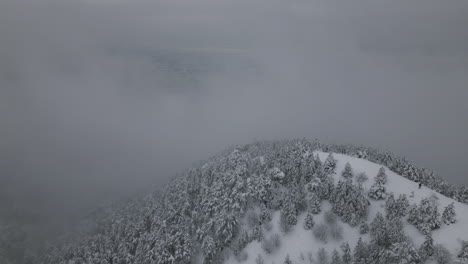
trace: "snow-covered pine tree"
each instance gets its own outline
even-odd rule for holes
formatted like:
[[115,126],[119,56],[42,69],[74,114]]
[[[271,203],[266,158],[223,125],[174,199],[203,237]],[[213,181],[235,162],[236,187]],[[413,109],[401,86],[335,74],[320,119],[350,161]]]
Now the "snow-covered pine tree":
[[407,221],[412,224],[416,226],[418,222],[418,214],[419,214],[418,210],[418,206],[416,204],[412,204],[409,208],[408,210],[408,214]]
[[272,216],[271,212],[267,207],[265,204],[261,204],[260,209],[260,213],[259,218],[261,223],[265,224],[270,222],[272,218]]
[[306,196],[304,185],[299,185],[301,184],[294,183],[290,188],[290,194],[292,202],[293,202],[296,209],[296,214],[300,214],[301,213],[307,209],[307,205]]
[[358,225],[361,221],[367,217],[369,202],[365,196],[362,189],[359,185],[354,185],[352,181],[346,180],[340,180],[331,197],[330,201],[332,204],[332,209],[335,214],[341,217],[344,222],[348,223],[353,226]]
[[434,247],[434,260],[439,264],[451,264],[453,263],[452,259],[452,256],[450,252],[446,247],[441,244],[436,244]]
[[313,219],[313,217],[311,213],[308,213],[305,219],[304,224],[304,229],[309,230],[310,230],[314,227],[315,223]]
[[454,207],[454,203],[452,201],[452,203],[445,207],[445,208],[442,215],[442,222],[448,225],[452,224],[456,222],[456,215]]
[[322,170],[323,172],[323,164],[318,154],[317,153],[314,157],[315,167],[316,171]]
[[346,179],[348,179],[348,180],[353,178],[353,171],[351,166],[349,162],[347,163],[346,163],[345,167],[342,173],[342,177]]
[[395,218],[387,220],[383,217],[379,211],[370,226],[370,232],[372,243],[378,246],[383,248],[387,248],[394,243],[397,243],[405,240],[406,239],[403,232],[403,224],[399,218]]
[[336,170],[336,162],[337,162],[334,158],[332,153],[329,153],[329,154],[323,165],[325,173],[328,175],[334,174]]
[[368,222],[365,222],[361,223],[361,224],[359,228],[361,236],[362,235],[366,234],[368,233],[370,228],[368,224],[366,223]]
[[292,226],[296,225],[297,221],[297,212],[294,195],[291,193],[287,193],[284,198],[280,212],[280,225],[282,229],[283,232],[287,232],[290,231]]
[[462,241],[462,246],[460,251],[457,256],[458,258],[467,262],[468,262],[468,241]]
[[337,250],[335,250],[337,249],[333,250],[330,264],[343,264],[342,260]]
[[308,198],[308,209],[310,213],[315,214],[319,214],[321,211],[321,202],[318,196],[314,193],[309,193]]
[[351,249],[348,242],[344,242],[340,247],[343,253],[342,258],[342,260],[343,264],[351,264],[352,262],[352,256]]
[[391,256],[392,263],[405,264],[418,264],[422,261],[417,251],[412,244],[409,243],[405,241],[404,241],[392,244],[390,248]]
[[[203,239],[202,247],[203,255],[205,258],[205,260],[210,261],[214,258],[216,254],[217,248],[216,244],[214,240],[211,236],[206,236],[204,240]],[[166,262],[162,262],[160,263],[164,263]]]
[[404,194],[399,196],[400,197],[396,200],[394,199],[394,195],[390,194],[387,199],[386,202],[385,207],[386,215],[387,219],[397,218],[401,218],[405,216],[406,216],[409,204],[408,200]]
[[314,176],[310,182],[306,185],[306,189],[309,193],[313,193],[318,196],[318,198],[322,200],[326,200],[330,198],[331,193],[333,192],[334,186],[334,182],[332,178],[328,176],[324,176],[320,177],[318,176]]
[[407,194],[400,194],[396,202],[397,206],[397,214],[399,217],[403,217],[407,215],[409,206],[409,201],[406,195]]
[[360,237],[355,247],[354,252],[353,258],[354,260],[354,264],[368,264],[369,262],[369,253],[368,249],[369,247],[367,243],[363,242],[362,238]]
[[416,208],[414,207],[411,209],[407,220],[418,228],[423,234],[427,235],[433,230],[440,228],[440,214],[438,211],[437,205],[431,199],[425,198],[420,201],[420,205]]
[[250,198],[254,200],[262,203],[267,202],[270,198],[271,183],[271,179],[262,174],[260,175],[253,174],[251,178],[247,178],[247,192]]
[[434,255],[434,242],[432,237],[429,233],[429,235],[426,235],[425,240],[421,245],[419,249],[419,254],[421,258],[422,261],[424,262]]
[[389,219],[396,217],[396,201],[395,201],[393,193],[392,193],[390,194],[389,194],[387,199],[385,203],[385,207],[386,217]]
[[387,238],[386,222],[384,218],[380,212],[379,212],[371,223],[370,226],[370,233],[373,243],[374,243],[382,247],[386,247],[384,246],[387,245],[388,241],[387,242],[388,236]]
[[267,176],[269,176],[271,180],[276,181],[280,183],[284,183],[286,176],[285,178],[285,173],[278,168],[277,167],[273,167],[267,171]]
[[384,185],[380,183],[376,180],[374,184],[370,187],[368,194],[368,195],[371,199],[378,200],[383,200],[385,199],[387,195],[386,193],[386,189]]
[[387,177],[386,172],[384,167],[381,167],[378,172],[377,176],[375,178],[375,182],[378,184],[385,185],[387,182]]

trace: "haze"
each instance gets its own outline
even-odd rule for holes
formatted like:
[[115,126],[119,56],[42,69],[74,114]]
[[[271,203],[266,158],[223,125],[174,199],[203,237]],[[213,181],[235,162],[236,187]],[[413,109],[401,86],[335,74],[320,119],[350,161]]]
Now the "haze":
[[453,184],[467,184],[468,130],[468,2],[461,0],[348,0],[156,0],[26,1],[6,0],[0,4],[0,189],[4,204],[49,223],[56,219],[71,218],[107,200],[150,190],[162,184],[175,173],[183,171],[194,162],[208,157],[232,144],[245,144],[257,139],[302,138],[319,139],[324,142],[362,144],[387,149],[434,170]]

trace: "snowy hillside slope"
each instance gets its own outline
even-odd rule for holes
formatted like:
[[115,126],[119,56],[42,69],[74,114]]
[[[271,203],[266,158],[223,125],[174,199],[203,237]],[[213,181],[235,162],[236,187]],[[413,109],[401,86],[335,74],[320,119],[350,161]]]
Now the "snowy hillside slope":
[[[468,204],[454,201],[467,201],[467,187],[450,185],[427,170],[418,168],[407,160],[391,154],[351,146],[333,147],[301,139],[300,140],[268,141],[233,147],[195,166],[160,190],[103,208],[84,223],[78,234],[73,233],[53,245],[39,258],[33,256],[31,263],[56,264],[83,264],[88,263],[111,264],[218,264],[222,263],[293,264],[452,264],[451,260],[468,262]],[[427,185],[419,188],[417,180]]]
[[[272,229],[263,235],[267,237],[273,234],[280,234],[281,247],[271,254],[266,254],[259,241],[253,241],[246,246],[245,251],[247,259],[242,261],[237,260],[232,256],[224,263],[255,263],[256,258],[261,255],[265,263],[282,264],[288,254],[293,263],[311,263],[310,259],[315,260],[320,247],[326,249],[330,257],[333,250],[340,250],[340,245],[347,240],[352,250],[361,236],[364,241],[370,241],[369,233],[361,235],[358,227],[352,227],[338,219],[338,225],[343,226],[343,238],[338,240],[329,239],[326,243],[317,240],[311,230],[305,230],[303,226],[307,212],[302,213],[298,218],[298,222],[291,232],[286,234],[280,230],[280,214],[277,210],[273,215],[272,221],[273,225]],[[461,241],[468,240],[468,205],[457,202],[424,186],[419,189],[418,183],[409,180],[385,168],[388,181],[386,185],[387,193],[392,193],[397,197],[401,194],[407,195],[410,204],[419,204],[421,199],[431,197],[439,207],[439,212],[449,204],[454,203],[457,223],[449,225],[442,224],[440,229],[432,231],[432,236],[435,242],[444,245],[455,257],[461,249]],[[369,179],[362,184],[366,193],[373,183],[375,177],[382,166],[366,160],[341,154],[333,153],[333,157],[337,160],[336,171],[332,176],[336,183],[342,178],[341,174],[347,162],[351,165],[354,175],[365,173]],[[417,249],[424,241],[425,236],[407,221],[403,221],[404,225],[404,232],[413,242]],[[385,214],[385,200],[376,201],[370,199],[371,203],[367,220],[369,224],[378,212]],[[324,214],[331,210],[331,204],[327,201],[322,201],[322,212],[314,216],[315,225],[325,222]],[[317,154],[324,163],[329,153],[315,151],[313,155]]]

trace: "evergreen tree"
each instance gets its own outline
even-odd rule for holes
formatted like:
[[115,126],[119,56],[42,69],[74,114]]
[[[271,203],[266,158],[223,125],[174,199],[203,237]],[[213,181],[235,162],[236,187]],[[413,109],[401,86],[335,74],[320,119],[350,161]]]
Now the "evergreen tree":
[[396,217],[397,211],[396,213],[397,209],[396,201],[395,201],[393,193],[391,193],[388,197],[385,203],[385,205],[386,217],[390,219]]
[[251,178],[247,178],[247,190],[249,197],[256,201],[264,203],[268,201],[270,198],[271,183],[271,179],[270,178],[263,175],[264,174],[258,175],[254,174]]
[[405,216],[406,216],[409,205],[408,198],[407,200],[406,195],[400,195],[398,199],[395,201],[393,194],[390,194],[387,199],[385,206],[386,213],[386,217],[389,219],[396,218],[401,218]]
[[359,238],[359,239],[354,250],[354,257],[353,255],[354,260],[354,264],[368,264],[369,262],[369,255],[368,246],[364,241],[363,243],[362,238]]
[[462,246],[460,251],[458,255],[456,256],[460,259],[463,260],[468,261],[468,241],[462,241]]
[[340,247],[343,253],[342,257],[343,263],[344,264],[350,264],[352,263],[352,259],[351,250],[348,242],[344,242]]
[[422,244],[419,250],[419,254],[423,262],[430,258],[434,253],[434,243],[433,239],[431,235],[426,235],[425,240]]
[[434,247],[434,260],[439,264],[452,264],[452,256],[449,250],[446,248],[441,244],[436,244]]
[[342,173],[342,177],[346,179],[352,179],[353,177],[353,173],[352,168],[349,162],[347,163],[346,164],[344,170]]
[[[211,236],[207,236],[203,241],[202,246],[203,256],[204,254],[205,259],[209,261],[213,259],[213,258],[216,254],[217,247],[215,242],[213,238]],[[160,263],[164,263],[166,262],[162,262]]]
[[361,221],[367,217],[368,209],[370,203],[364,195],[362,188],[358,185],[354,185],[351,181],[345,180],[339,182],[332,195],[330,201],[332,204],[332,209],[335,214],[341,217],[344,222],[348,223],[353,226],[358,225]]
[[308,196],[308,200],[309,212],[311,212],[313,214],[319,214],[321,211],[321,202],[318,196],[314,193],[310,193]]
[[456,217],[455,219],[456,214],[454,208],[454,204],[453,202],[446,207],[445,208],[442,215],[442,222],[448,225],[452,224],[456,222]]
[[286,232],[290,231],[292,226],[296,225],[297,223],[297,212],[295,204],[293,195],[289,194],[287,194],[283,203],[282,208],[280,212],[280,225],[283,231]]
[[324,170],[327,175],[330,175],[335,173],[336,169],[336,160],[334,158],[332,153],[330,153],[325,161],[324,166]]
[[394,243],[403,242],[405,238],[403,231],[403,225],[400,219],[396,218],[387,220],[385,220],[381,213],[377,213],[377,214],[370,226],[370,234],[372,239],[372,243],[378,246],[383,248],[387,248]]
[[418,211],[418,206],[415,204],[414,204],[409,207],[407,221],[412,224],[415,225],[417,225],[418,220],[418,216],[419,212]]
[[397,204],[397,213],[396,215],[400,217],[403,217],[407,215],[409,206],[409,202],[407,196],[404,194],[400,194],[396,202]]
[[312,214],[308,213],[305,219],[304,224],[304,229],[309,230],[311,230],[313,227],[315,223],[313,219],[313,218]]
[[370,225],[370,234],[372,239],[377,245],[382,246],[386,245],[388,243],[387,238],[386,222],[384,218],[380,212],[379,212],[374,219]]
[[418,264],[422,261],[416,249],[409,243],[405,241],[401,242],[395,243],[390,247],[391,257],[393,263],[404,264]]
[[265,204],[261,204],[260,209],[260,213],[259,218],[261,222],[261,223],[265,224],[270,222],[272,218],[272,216],[271,212],[267,207]]
[[378,184],[385,185],[387,182],[387,176],[385,170],[385,168],[383,167],[381,167],[378,172],[377,176],[375,178],[375,182]]
[[290,192],[291,199],[295,206],[296,210],[296,214],[298,214],[306,210],[307,208],[306,194],[304,189],[304,185],[299,185],[301,184],[294,183],[290,188]]
[[387,196],[386,191],[386,187],[383,185],[376,182],[371,186],[369,190],[368,195],[371,199],[378,200],[384,200],[386,197]]
[[335,249],[332,253],[331,263],[329,264],[343,264],[342,260],[337,250]]
[[332,178],[328,176],[318,177],[320,176],[314,176],[311,181],[311,182],[306,185],[306,190],[310,193],[312,193],[319,197],[318,198],[322,200],[326,200],[330,198],[330,196],[334,189],[334,182]]
[[366,223],[368,222],[363,222],[360,226],[360,234],[363,235],[368,233],[370,228],[368,224]]
[[411,209],[408,217],[408,221],[417,227],[422,233],[427,235],[433,230],[440,228],[440,221],[439,219],[440,215],[438,211],[437,205],[429,199],[425,198],[421,200],[419,207],[416,208],[414,207]]

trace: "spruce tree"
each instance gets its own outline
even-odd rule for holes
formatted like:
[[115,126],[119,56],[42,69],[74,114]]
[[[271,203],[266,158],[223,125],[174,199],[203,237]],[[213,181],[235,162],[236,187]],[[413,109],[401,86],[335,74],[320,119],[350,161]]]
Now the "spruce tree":
[[409,202],[407,196],[404,194],[400,194],[396,202],[397,204],[397,214],[399,217],[403,217],[407,215],[409,206]]
[[440,228],[440,219],[439,221],[440,214],[438,211],[437,205],[434,202],[427,198],[425,198],[420,201],[419,207],[412,207],[408,216],[408,222],[416,226],[423,234],[427,235],[433,230]]
[[313,219],[313,217],[311,213],[308,213],[305,219],[304,224],[304,229],[309,230],[310,230],[314,227],[315,223]]
[[351,264],[352,262],[351,248],[350,247],[348,242],[344,242],[340,247],[343,253],[342,257],[343,263],[344,264]]
[[334,158],[332,153],[330,153],[325,161],[324,166],[324,171],[329,175],[334,174],[336,169],[336,160]]
[[422,244],[419,250],[419,254],[423,262],[430,258],[434,253],[434,242],[432,237],[429,233],[429,235],[426,235],[425,240]]
[[368,222],[363,222],[360,226],[360,234],[363,235],[368,233],[370,228],[368,224],[366,223]]
[[383,167],[381,167],[378,172],[377,176],[375,178],[375,182],[378,184],[385,185],[387,182],[387,176],[385,170],[385,168]]
[[342,260],[337,250],[336,249],[332,252],[332,256],[330,264],[343,264]]
[[454,204],[453,202],[446,207],[445,208],[442,215],[442,222],[448,225],[452,224],[456,222],[456,214],[454,208]]
[[348,179],[348,180],[353,178],[353,173],[352,168],[349,162],[347,163],[346,164],[344,170],[342,173],[342,177],[346,179]]
[[468,261],[468,241],[462,241],[462,246],[460,251],[457,256],[460,259]]
[[353,255],[354,260],[354,264],[366,264],[368,263],[369,255],[368,246],[364,241],[363,243],[362,238],[359,238],[359,239],[354,250],[354,257]]
[[397,213],[397,208],[396,201],[395,201],[393,193],[391,193],[388,197],[385,203],[385,205],[386,217],[389,219],[396,217]]
[[384,218],[380,212],[379,212],[374,219],[370,225],[370,234],[373,242],[376,244],[380,246],[384,246],[388,243],[387,238],[388,240],[386,226],[386,222]]
[[413,245],[405,241],[402,242],[400,242],[392,244],[391,249],[390,247],[391,257],[392,263],[405,264],[418,264],[422,261],[417,251],[413,246]]
[[318,196],[314,193],[310,193],[308,196],[308,202],[309,212],[311,212],[313,214],[319,214],[321,211],[321,202]]
[[387,195],[386,192],[386,188],[384,185],[377,182],[375,182],[370,188],[368,194],[369,198],[376,200],[383,200],[385,199]]

